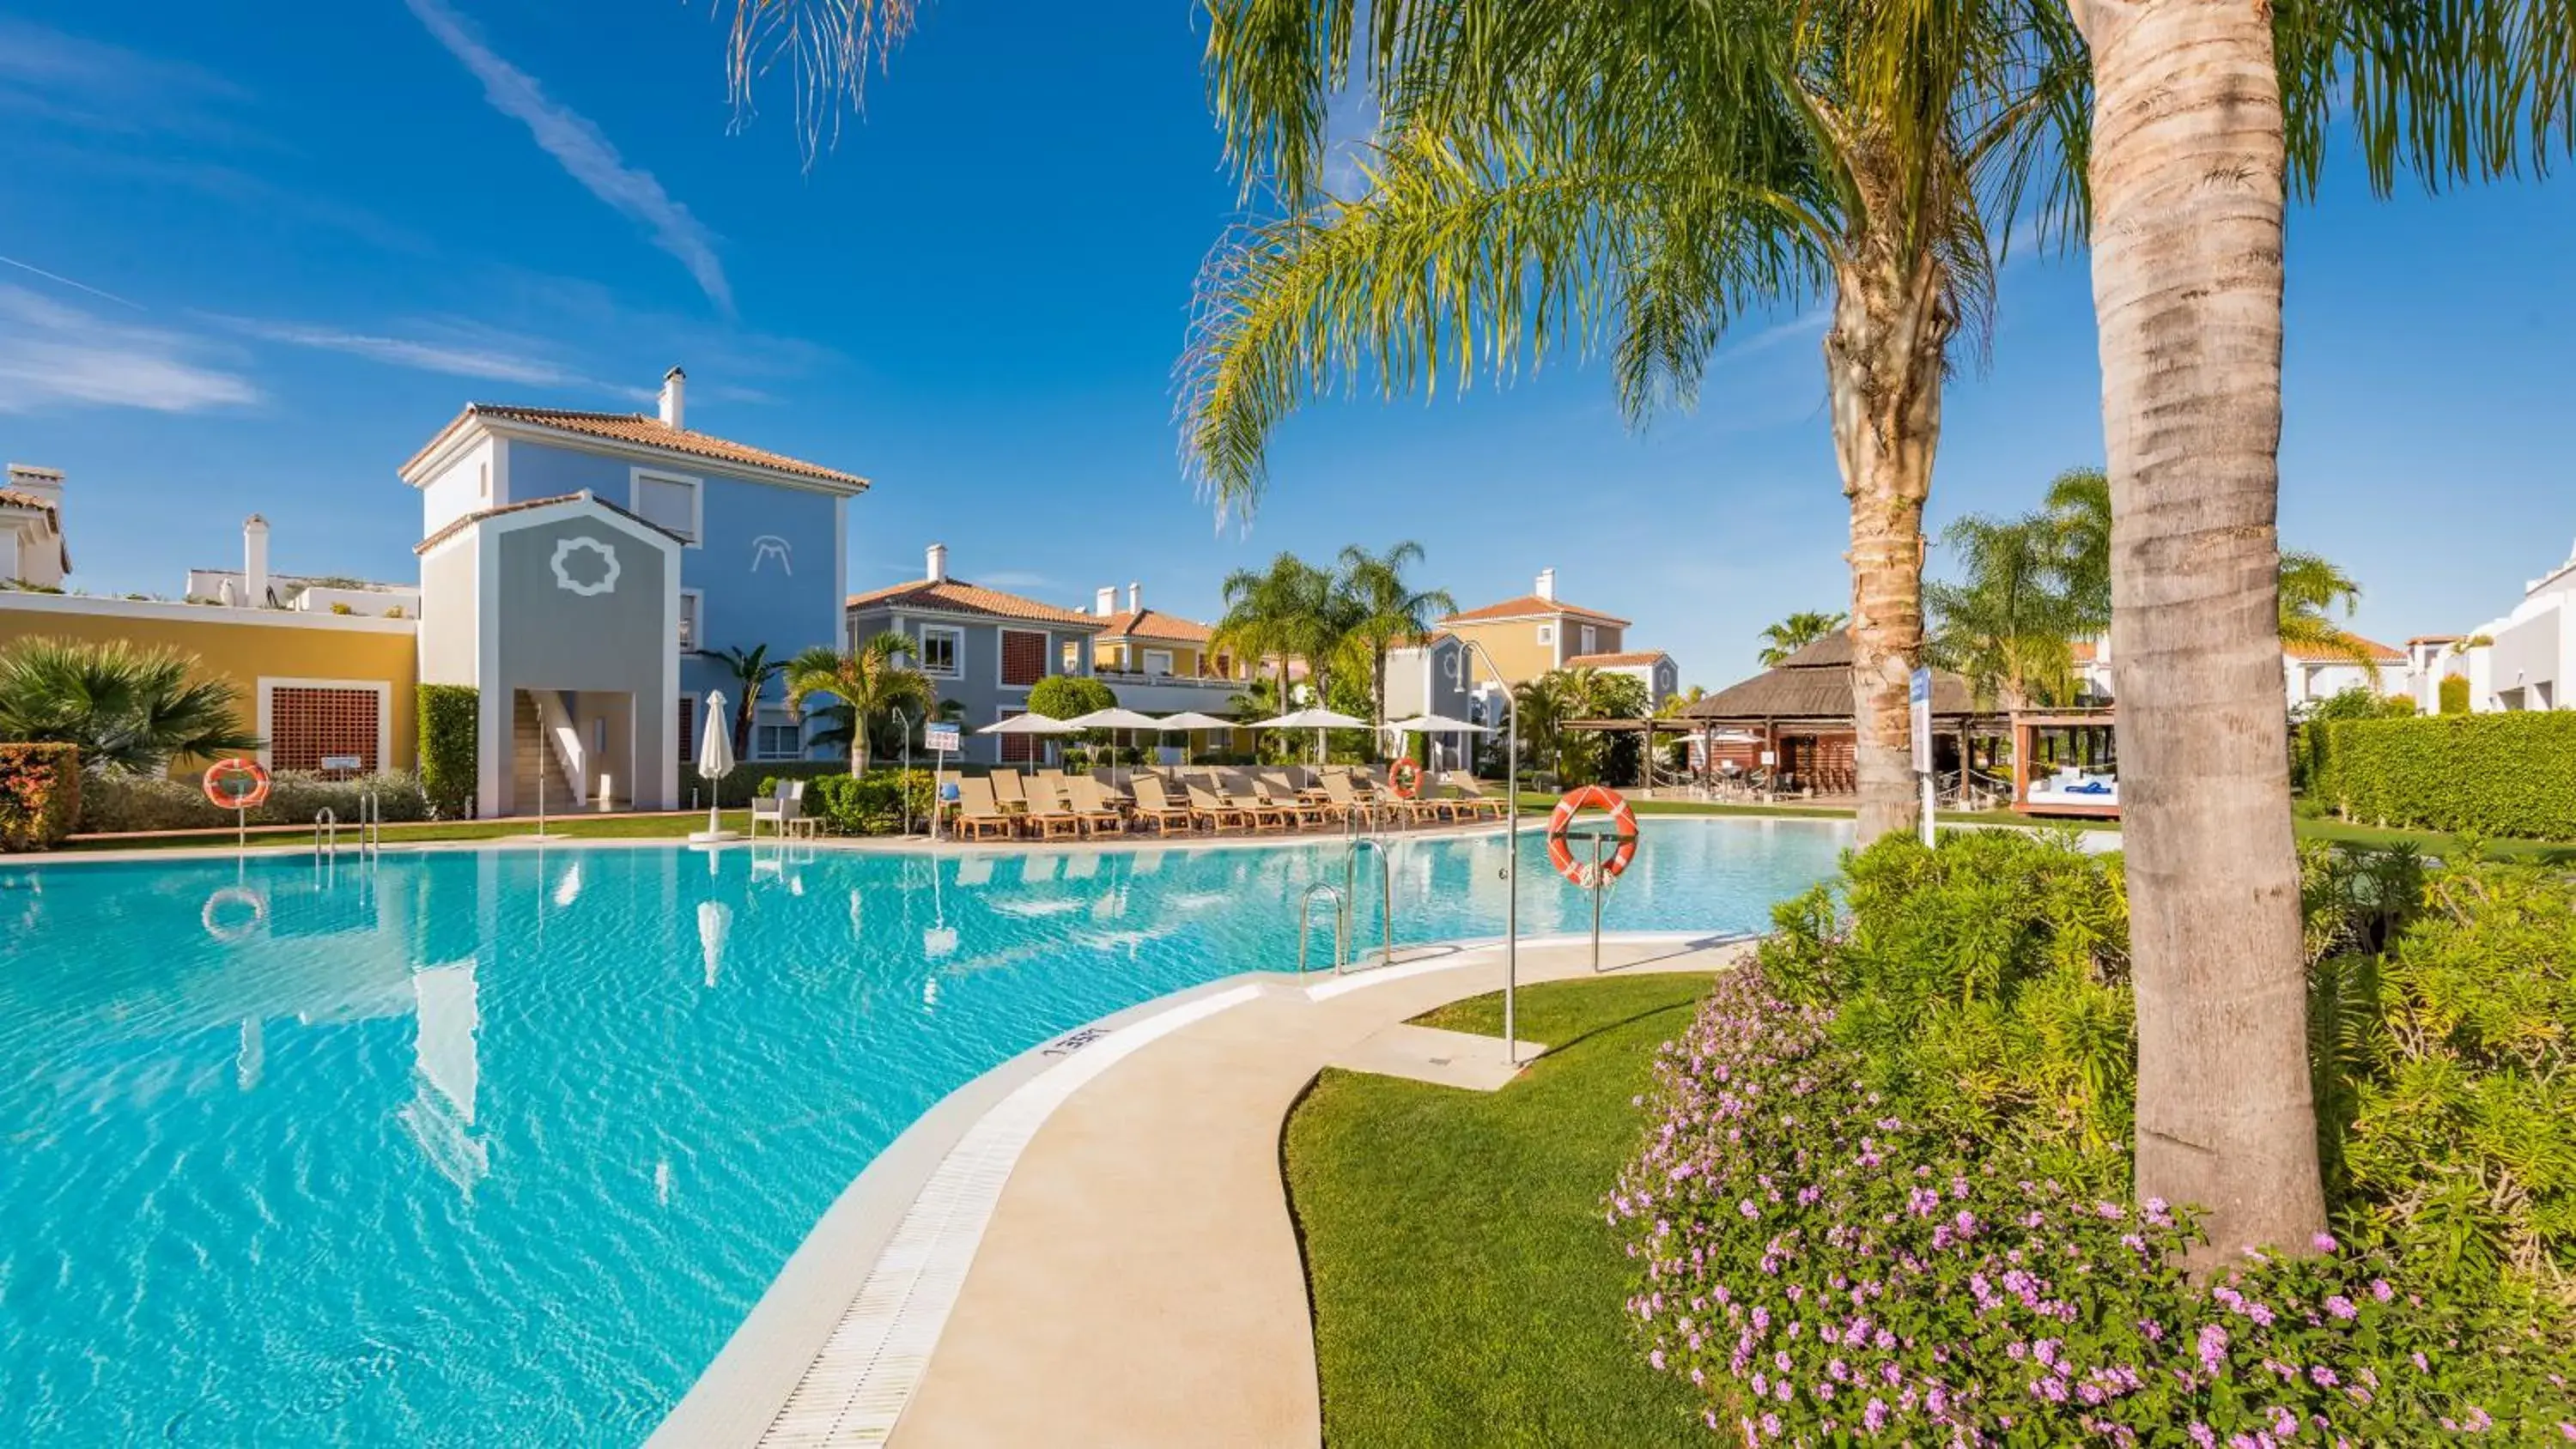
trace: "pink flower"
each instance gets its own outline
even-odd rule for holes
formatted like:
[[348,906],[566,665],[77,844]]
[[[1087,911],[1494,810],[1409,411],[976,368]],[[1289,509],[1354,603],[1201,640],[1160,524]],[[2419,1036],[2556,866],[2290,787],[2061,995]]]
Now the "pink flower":
[[2223,1362],[2229,1341],[2229,1336],[2223,1327],[2214,1324],[2204,1326],[2199,1332],[2197,1341],[2198,1353],[2205,1370],[2215,1374]]
[[2352,1320],[2357,1314],[2357,1308],[2350,1299],[2340,1295],[2329,1295],[2324,1301],[2324,1306],[2331,1315],[2340,1320]]
[[2312,1236],[2312,1244],[2318,1251],[2330,1254],[2338,1251],[2339,1245],[2336,1239],[2330,1234],[2321,1231]]

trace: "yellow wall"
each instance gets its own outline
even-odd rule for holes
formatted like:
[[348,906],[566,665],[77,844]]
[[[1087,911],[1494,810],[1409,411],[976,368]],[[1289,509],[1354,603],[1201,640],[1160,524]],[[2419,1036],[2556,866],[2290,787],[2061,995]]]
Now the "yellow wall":
[[1108,670],[1126,671],[1142,669],[1145,652],[1169,650],[1172,658],[1172,672],[1179,677],[1209,677],[1202,673],[1202,646],[1174,641],[1168,642],[1131,636],[1125,638],[1100,640],[1095,646],[1096,667]]
[[[398,632],[315,622],[285,623],[296,616],[283,612],[103,601],[120,613],[75,612],[82,601],[73,596],[42,596],[46,607],[24,606],[19,599],[0,603],[0,646],[22,637],[53,637],[89,641],[127,640],[139,645],[172,647],[198,657],[200,674],[226,679],[236,685],[242,728],[257,730],[258,681],[264,677],[382,682],[389,685],[389,768],[408,769],[416,765],[416,639],[409,629]],[[194,778],[206,761],[172,762],[172,776]]]
[[1494,666],[1510,683],[1519,684],[1538,677],[1556,668],[1556,646],[1537,642],[1538,619],[1523,619],[1447,625],[1446,631],[1480,646],[1491,658]]

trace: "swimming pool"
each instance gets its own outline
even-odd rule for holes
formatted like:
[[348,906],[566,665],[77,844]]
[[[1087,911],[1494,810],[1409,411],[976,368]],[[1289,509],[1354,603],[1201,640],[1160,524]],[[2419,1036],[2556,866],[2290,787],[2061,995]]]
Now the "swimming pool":
[[[1294,904],[1308,881],[1342,873],[1333,844],[944,855],[646,847],[396,853],[371,866],[275,859],[0,867],[0,1396],[18,1443],[634,1443],[648,1434],[709,1362],[825,1208],[878,1151],[949,1090],[1049,1037],[1157,995],[1248,969],[1295,967]],[[1607,906],[1610,930],[1759,928],[1772,902],[1828,874],[1849,830],[1811,821],[1648,821],[1644,851]],[[1394,849],[1399,941],[1499,935],[1503,841],[1487,838],[1407,841]],[[1524,933],[1588,930],[1589,902],[1545,869],[1536,838],[1524,838]]]

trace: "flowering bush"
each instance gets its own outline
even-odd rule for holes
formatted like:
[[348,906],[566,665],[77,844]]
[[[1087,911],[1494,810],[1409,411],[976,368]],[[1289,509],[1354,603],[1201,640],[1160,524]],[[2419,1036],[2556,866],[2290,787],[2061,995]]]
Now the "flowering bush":
[[1836,1039],[1834,1010],[1784,999],[1759,965],[1722,980],[1685,1036],[1659,1054],[1650,1134],[1607,1206],[1642,1274],[1630,1307],[1645,1333],[1650,1364],[1698,1386],[1710,1428],[1743,1440],[2016,1443],[2372,1444],[2422,1440],[2431,1425],[2533,1439],[2576,1436],[2564,1372],[2539,1343],[2483,1318],[2477,1306],[2423,1297],[2386,1261],[2320,1241],[2316,1257],[2277,1261],[2252,1257],[2216,1283],[2196,1286],[2174,1265],[2195,1234],[2189,1215],[2152,1202],[2134,1210],[2062,1186],[2006,1145],[1913,1123],[1867,1080],[1861,1053]]

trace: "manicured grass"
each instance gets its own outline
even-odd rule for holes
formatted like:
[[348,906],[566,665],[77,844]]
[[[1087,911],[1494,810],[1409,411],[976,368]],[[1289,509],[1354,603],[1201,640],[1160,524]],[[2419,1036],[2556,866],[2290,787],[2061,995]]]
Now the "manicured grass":
[[[592,817],[551,817],[547,823],[548,834],[583,839],[679,839],[706,826],[703,811],[683,814]],[[492,840],[532,834],[537,827],[533,818],[443,823],[389,823],[382,828],[385,844]],[[64,851],[232,848],[236,837],[229,831],[73,840],[57,848]],[[254,828],[246,839],[248,849],[311,849],[312,827]],[[739,832],[748,828],[749,812],[723,811],[722,826]],[[350,826],[343,825],[341,839],[344,849],[354,840]]]
[[[1644,974],[1532,986],[1519,995],[1521,1035],[1556,1047],[1506,1090],[1493,1095],[1329,1069],[1288,1119],[1284,1148],[1287,1182],[1308,1258],[1327,1444],[1345,1446],[1651,1445],[1707,1442],[1687,1388],[1648,1369],[1622,1312],[1631,1267],[1604,1219],[1603,1199],[1644,1126],[1632,1099],[1646,1087],[1653,1048],[1679,1034],[1710,982],[1706,976]],[[1424,1025],[1499,1035],[1500,996],[1482,996],[1422,1017]]]

